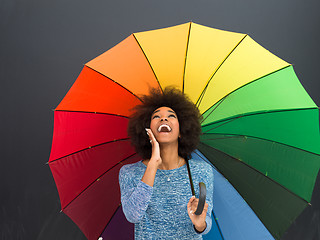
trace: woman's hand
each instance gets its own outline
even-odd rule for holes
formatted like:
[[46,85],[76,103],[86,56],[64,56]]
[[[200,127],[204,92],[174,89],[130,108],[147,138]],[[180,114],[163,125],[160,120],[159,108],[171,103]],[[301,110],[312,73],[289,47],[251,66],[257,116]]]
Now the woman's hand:
[[159,166],[162,162],[162,160],[160,156],[160,149],[159,144],[155,138],[151,130],[152,129],[146,129],[146,131],[149,137],[151,145],[152,145],[152,155],[149,161],[148,161],[146,170],[141,180],[143,182],[152,187],[153,187],[156,173]]
[[155,164],[157,169],[162,162],[162,160],[160,154],[160,148],[159,144],[153,134],[151,130],[146,128],[146,131],[149,137],[151,145],[152,145],[152,154],[150,159],[149,164]]
[[205,221],[207,213],[208,208],[208,204],[206,203],[205,203],[203,211],[201,214],[202,215],[195,215],[194,213],[196,210],[198,205],[199,199],[195,198],[195,196],[192,196],[189,201],[187,205],[188,214],[191,220],[197,231],[202,232],[206,229],[206,223]]

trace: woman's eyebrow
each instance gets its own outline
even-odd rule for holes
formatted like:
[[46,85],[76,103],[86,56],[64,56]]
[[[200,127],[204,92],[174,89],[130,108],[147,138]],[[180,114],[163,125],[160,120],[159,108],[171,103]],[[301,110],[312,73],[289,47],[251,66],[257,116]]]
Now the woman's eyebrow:
[[[158,112],[160,112],[160,110],[155,110],[152,114],[152,115]],[[168,112],[173,113],[176,115],[176,113],[172,110],[168,110]]]
[[152,114],[152,115],[160,111],[161,110],[155,110]]

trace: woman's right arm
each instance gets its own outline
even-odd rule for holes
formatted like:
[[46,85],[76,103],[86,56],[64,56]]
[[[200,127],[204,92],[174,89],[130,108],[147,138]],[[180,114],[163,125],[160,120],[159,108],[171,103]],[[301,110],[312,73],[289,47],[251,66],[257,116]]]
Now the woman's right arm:
[[149,185],[149,186],[153,186],[156,173],[159,166],[162,162],[162,160],[160,154],[160,148],[159,144],[154,136],[152,131],[151,130],[146,128],[146,132],[149,137],[150,141],[150,143],[152,146],[152,151],[150,160],[148,161],[147,168],[141,180],[145,183]]
[[136,223],[140,222],[143,217],[148,206],[152,195],[153,187],[141,181],[138,182],[138,184],[134,183],[133,179],[135,172],[132,172],[132,168],[129,168],[125,166],[120,169],[119,177],[119,181],[121,194],[121,198],[122,208],[125,215],[128,221],[132,223]]
[[162,162],[162,160],[160,156],[160,149],[159,144],[155,138],[151,130],[150,129],[146,129],[146,131],[149,137],[151,145],[152,145],[152,155],[149,161],[148,162],[146,170],[141,180],[143,182],[152,187],[153,187],[155,177],[158,167]]
[[136,174],[131,172],[126,172],[126,168],[120,168],[119,179],[121,194],[121,201],[124,213],[128,221],[133,223],[137,223],[141,220],[144,215],[150,201],[152,193],[154,182],[155,177],[159,164],[161,164],[162,160],[160,156],[160,150],[159,145],[150,129],[146,129],[148,135],[152,146],[152,155],[148,163],[144,175],[136,187],[133,183],[131,174]]

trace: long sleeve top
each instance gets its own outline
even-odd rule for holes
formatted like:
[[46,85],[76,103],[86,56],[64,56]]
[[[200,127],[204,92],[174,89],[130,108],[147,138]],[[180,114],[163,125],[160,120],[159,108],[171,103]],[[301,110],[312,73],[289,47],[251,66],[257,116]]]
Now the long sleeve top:
[[141,181],[141,179],[147,167],[140,161],[136,163],[123,166],[120,171],[119,175],[119,179],[121,194],[121,201],[124,214],[129,222],[135,223],[135,239],[177,239],[181,240],[202,239],[202,235],[207,233],[211,230],[212,222],[211,215],[213,204],[212,200],[213,196],[213,171],[211,166],[204,161],[191,159],[189,163],[197,198],[199,195],[199,188],[198,183],[203,182],[206,184],[208,209],[206,219],[207,226],[204,232],[199,234],[195,230],[187,212],[187,204],[192,195],[186,164],[177,169],[167,170],[157,170],[153,188]]

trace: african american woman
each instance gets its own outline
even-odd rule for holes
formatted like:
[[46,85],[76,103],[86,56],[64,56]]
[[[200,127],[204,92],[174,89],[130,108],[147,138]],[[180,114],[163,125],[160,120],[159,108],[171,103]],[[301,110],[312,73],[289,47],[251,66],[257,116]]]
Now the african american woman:
[[[212,223],[211,215],[213,204],[212,200],[213,194],[213,171],[211,165],[204,161],[191,159],[191,154],[197,147],[201,131],[201,116],[197,107],[180,91],[169,86],[163,91],[152,89],[150,94],[141,98],[143,103],[135,108],[128,125],[128,133],[132,143],[142,160],[133,164],[124,165],[121,169],[119,175],[119,180],[121,192],[121,200],[123,211],[128,221],[135,224],[135,239],[177,239],[181,240],[202,239],[202,235],[210,231]],[[199,188],[195,188],[195,197],[190,189],[190,180],[187,167],[187,160],[194,182],[205,182],[207,195],[203,211],[200,215],[194,214],[198,204]]]

